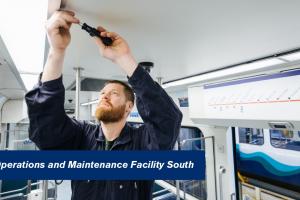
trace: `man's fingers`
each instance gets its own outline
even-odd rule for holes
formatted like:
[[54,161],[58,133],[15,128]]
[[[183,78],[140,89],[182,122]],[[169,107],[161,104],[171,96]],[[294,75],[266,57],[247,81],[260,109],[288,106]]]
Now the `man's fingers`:
[[64,12],[69,14],[73,16],[75,16],[75,12],[67,10],[59,10],[59,12]]
[[52,23],[48,23],[46,26],[48,30],[55,30],[57,28],[62,27],[67,30],[70,28],[70,24],[68,23],[64,20],[60,18],[56,20]]
[[104,27],[98,26],[97,29],[99,32],[106,32],[106,29],[102,28]]
[[105,48],[105,46],[101,40],[101,39],[97,37],[93,37],[97,45],[100,47],[101,51]]
[[80,21],[80,20],[73,16],[65,12],[63,13],[61,13],[60,17],[61,15],[61,19],[62,17],[66,22],[70,23],[74,23],[78,24]]
[[75,17],[75,13],[71,11],[57,11],[51,16],[50,21],[54,21],[58,19],[62,19],[66,21],[68,23],[77,23],[77,24],[81,21]]
[[106,37],[113,38],[111,39],[115,40],[119,38],[119,35],[117,33],[113,32],[101,32],[101,36]]

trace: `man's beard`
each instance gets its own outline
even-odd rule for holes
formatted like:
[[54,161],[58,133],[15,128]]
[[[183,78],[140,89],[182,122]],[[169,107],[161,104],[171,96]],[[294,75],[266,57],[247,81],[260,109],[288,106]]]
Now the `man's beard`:
[[101,107],[101,106],[96,109],[95,115],[96,119],[105,123],[111,123],[120,121],[123,117],[125,112],[126,105],[124,104],[120,106],[116,107],[113,107],[111,103],[109,102],[106,103],[110,105],[110,107],[109,108],[105,107]]

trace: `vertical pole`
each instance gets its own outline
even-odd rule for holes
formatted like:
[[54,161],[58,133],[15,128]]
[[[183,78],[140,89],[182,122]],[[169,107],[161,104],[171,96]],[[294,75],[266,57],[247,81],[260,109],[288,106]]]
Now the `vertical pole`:
[[164,78],[160,77],[157,77],[157,81],[159,85],[162,85],[162,79]]
[[235,199],[240,199],[239,194],[240,196],[240,189],[238,176],[237,165],[237,158],[236,141],[236,134],[239,134],[235,132],[235,127],[231,127],[232,137],[232,145],[233,149],[232,147],[233,153],[233,163],[235,186],[235,193],[234,195]]
[[180,185],[179,180],[177,180],[175,181],[176,185],[176,200],[180,200]]
[[214,160],[213,158],[214,171],[214,175],[215,189],[215,194],[216,200],[218,200],[218,196],[217,185],[217,174],[216,169],[217,171],[216,164],[216,159],[215,144],[215,137],[213,136],[211,136],[212,140],[212,144],[213,156]]
[[82,70],[84,69],[80,67],[77,67],[73,69],[76,70],[76,87],[75,102],[75,118],[78,119],[79,119],[79,105],[80,101],[79,96],[81,88],[81,70]]
[[48,180],[43,180],[42,187],[42,200],[48,200]]
[[27,192],[26,190],[27,195],[30,193],[32,188],[31,187],[32,181],[31,180],[27,180]]
[[10,123],[7,123],[6,135],[5,142],[5,149],[6,151],[9,147],[9,142],[10,128]]
[[225,174],[226,170],[223,166],[220,166],[219,171],[219,186],[220,196],[220,200],[223,200],[224,199],[223,188],[223,174]]
[[0,131],[1,136],[0,137],[1,137],[0,150],[4,150],[6,147],[7,132],[5,126],[6,128],[6,124],[2,123],[4,124],[0,124],[1,130],[0,129],[1,133]]
[[89,121],[93,120],[92,119],[91,117],[92,115],[92,104],[90,104],[89,107]]
[[255,187],[255,192],[256,200],[261,200],[261,189],[257,187]]

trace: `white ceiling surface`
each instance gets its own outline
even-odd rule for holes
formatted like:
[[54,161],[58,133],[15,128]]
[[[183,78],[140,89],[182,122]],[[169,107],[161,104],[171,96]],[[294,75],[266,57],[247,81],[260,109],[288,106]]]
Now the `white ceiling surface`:
[[25,91],[25,87],[17,70],[11,58],[1,37],[0,35],[0,97],[3,96],[7,98],[5,99],[19,99],[24,97]]
[[0,59],[0,63],[2,63],[2,65],[0,65],[0,96],[3,96],[7,98],[8,99],[18,99],[24,97],[25,92],[24,88],[21,87],[15,76],[10,69],[7,64],[8,63],[2,62],[4,60]]
[[[138,61],[151,61],[155,63],[154,69],[151,73],[153,77],[163,77],[163,82],[246,61],[284,51],[300,47],[300,11],[300,0],[271,0],[231,1],[191,0],[187,1],[179,0],[153,0],[149,1],[133,0],[66,0],[65,4],[67,9],[73,10],[81,21],[93,26],[101,25],[112,31],[119,33],[127,40],[135,56]],[[74,80],[75,74],[73,67],[84,67],[83,76],[99,78],[118,79],[125,79],[124,73],[115,65],[100,57],[98,50],[92,39],[77,25],[73,25],[72,30],[72,41],[67,53],[64,72],[66,79]]]

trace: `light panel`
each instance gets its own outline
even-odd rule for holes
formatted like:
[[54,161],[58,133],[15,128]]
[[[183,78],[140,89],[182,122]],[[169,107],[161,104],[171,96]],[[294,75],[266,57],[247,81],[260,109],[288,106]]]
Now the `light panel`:
[[192,77],[183,79],[176,81],[164,84],[163,83],[163,88],[173,87],[176,86],[189,84],[193,83],[206,81],[219,78],[224,78],[231,75],[236,75],[241,73],[250,72],[259,69],[265,68],[271,66],[285,63],[284,61],[276,58],[269,58],[271,59],[266,59],[254,62],[247,64],[239,65],[235,67],[230,68],[217,71]]
[[283,59],[289,61],[291,61],[289,62],[300,60],[300,52],[296,52],[294,53],[289,54],[282,56],[279,57]]

